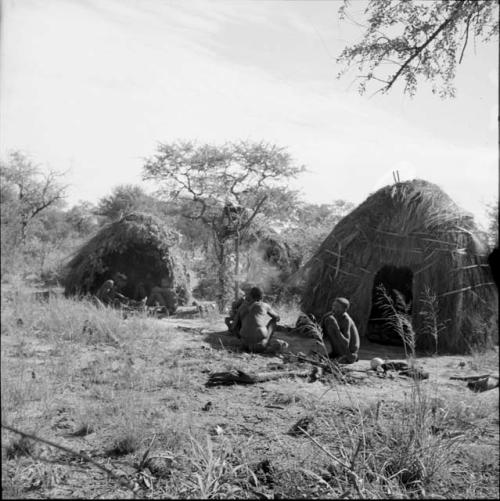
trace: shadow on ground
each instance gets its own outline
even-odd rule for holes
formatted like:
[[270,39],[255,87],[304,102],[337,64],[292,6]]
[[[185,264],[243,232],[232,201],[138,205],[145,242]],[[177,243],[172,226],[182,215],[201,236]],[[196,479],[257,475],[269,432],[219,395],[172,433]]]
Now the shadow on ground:
[[204,341],[208,343],[213,349],[239,353],[242,351],[240,347],[240,340],[226,331],[219,331],[209,332],[205,334]]
[[367,340],[362,340],[359,352],[359,360],[370,360],[375,357],[379,357],[385,360],[404,359],[405,357],[405,353],[403,347],[399,346],[385,345],[373,343]]
[[[375,357],[379,357],[385,360],[404,359],[405,357],[404,349],[402,347],[387,345],[380,345],[366,340],[362,340],[359,352],[359,361],[368,361]],[[308,355],[315,351],[320,352],[322,351],[314,339],[294,334],[280,331],[274,337],[287,342],[289,346],[289,351],[293,353],[297,353],[301,352]],[[232,335],[227,331],[216,331],[206,333],[204,339],[211,347],[217,350],[222,350],[230,352],[241,353],[241,344],[239,339]]]

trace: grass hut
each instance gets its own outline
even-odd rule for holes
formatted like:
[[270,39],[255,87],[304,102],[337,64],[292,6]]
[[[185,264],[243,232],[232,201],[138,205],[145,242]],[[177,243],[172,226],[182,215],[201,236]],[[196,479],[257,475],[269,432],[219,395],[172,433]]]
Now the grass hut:
[[170,285],[177,290],[180,304],[185,304],[189,295],[189,286],[185,268],[173,255],[177,235],[166,230],[159,219],[149,214],[141,213],[129,213],[120,219],[105,226],[76,252],[65,267],[64,287],[66,295],[94,294],[105,280],[113,277],[117,272],[124,273],[127,277],[127,283],[122,292],[127,297],[134,298],[137,286],[142,281],[149,296],[152,286],[159,285],[163,277],[167,279]]
[[380,285],[384,285],[386,292],[394,299],[402,299],[416,334],[417,347],[426,351],[465,353],[475,347],[487,345],[498,339],[496,321],[498,317],[497,294],[487,263],[488,248],[483,235],[477,228],[471,215],[458,207],[438,186],[421,179],[399,183],[381,188],[339,222],[301,272],[305,280],[302,308],[306,312],[320,316],[329,310],[332,300],[338,296],[348,297],[351,302],[350,313],[358,326],[361,336],[369,337],[381,319]]

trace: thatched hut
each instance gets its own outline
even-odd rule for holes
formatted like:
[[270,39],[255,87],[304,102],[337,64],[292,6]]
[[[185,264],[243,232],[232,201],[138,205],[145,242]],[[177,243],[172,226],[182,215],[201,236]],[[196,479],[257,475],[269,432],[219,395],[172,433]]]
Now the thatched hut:
[[384,286],[386,293],[396,307],[408,314],[416,334],[417,346],[424,350],[435,349],[437,336],[437,348],[442,352],[465,353],[472,347],[490,344],[492,334],[497,328],[497,291],[492,280],[487,262],[488,248],[483,235],[477,228],[471,215],[458,207],[438,186],[420,179],[399,183],[381,188],[339,222],[301,272],[305,279],[302,309],[321,317],[328,309],[336,296],[347,296],[351,302],[350,314],[358,325],[361,335],[375,340],[382,319],[380,285]]
[[184,267],[173,255],[176,241],[175,234],[167,230],[158,218],[149,214],[136,212],[127,214],[120,219],[105,226],[75,253],[65,267],[64,287],[66,295],[94,294],[103,282],[118,273],[124,273],[127,277],[127,283],[122,292],[127,297],[134,298],[138,284],[142,282],[148,295],[154,285],[159,285],[162,279],[167,279],[169,285],[176,288],[181,305],[189,299],[188,276]]

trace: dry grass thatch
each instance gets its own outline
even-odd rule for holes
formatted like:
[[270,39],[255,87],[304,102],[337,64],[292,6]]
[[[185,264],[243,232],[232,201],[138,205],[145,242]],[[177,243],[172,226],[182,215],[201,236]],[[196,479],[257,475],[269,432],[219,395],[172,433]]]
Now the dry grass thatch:
[[136,212],[127,214],[120,219],[105,226],[75,253],[66,266],[64,279],[65,293],[69,295],[94,294],[106,278],[112,278],[116,272],[124,273],[128,280],[123,292],[126,296],[133,297],[135,287],[141,281],[150,280],[150,285],[158,285],[162,278],[167,278],[172,286],[176,288],[182,299],[187,299],[189,289],[186,271],[180,262],[172,255],[176,240],[175,234],[166,230],[159,219],[149,214]]
[[375,274],[385,265],[410,268],[413,273],[412,291],[413,295],[412,322],[417,334],[417,346],[425,350],[434,347],[434,341],[424,327],[424,291],[430,290],[436,295],[438,303],[435,323],[439,330],[438,351],[464,353],[475,347],[488,344],[491,340],[492,323],[497,316],[497,293],[487,263],[488,248],[483,236],[474,223],[472,216],[461,209],[436,185],[422,180],[413,180],[384,187],[373,194],[363,203],[341,220],[299,274],[304,281],[303,311],[320,316],[328,310],[333,299],[338,296],[350,297],[351,304],[350,314],[356,322],[362,335],[366,333],[372,305],[372,291]]

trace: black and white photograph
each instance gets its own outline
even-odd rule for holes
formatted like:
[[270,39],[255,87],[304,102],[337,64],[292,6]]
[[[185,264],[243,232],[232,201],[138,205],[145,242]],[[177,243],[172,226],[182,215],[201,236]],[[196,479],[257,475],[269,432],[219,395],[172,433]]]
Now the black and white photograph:
[[0,157],[1,417],[2,499],[496,499],[500,498],[499,371],[499,0],[0,0]]

